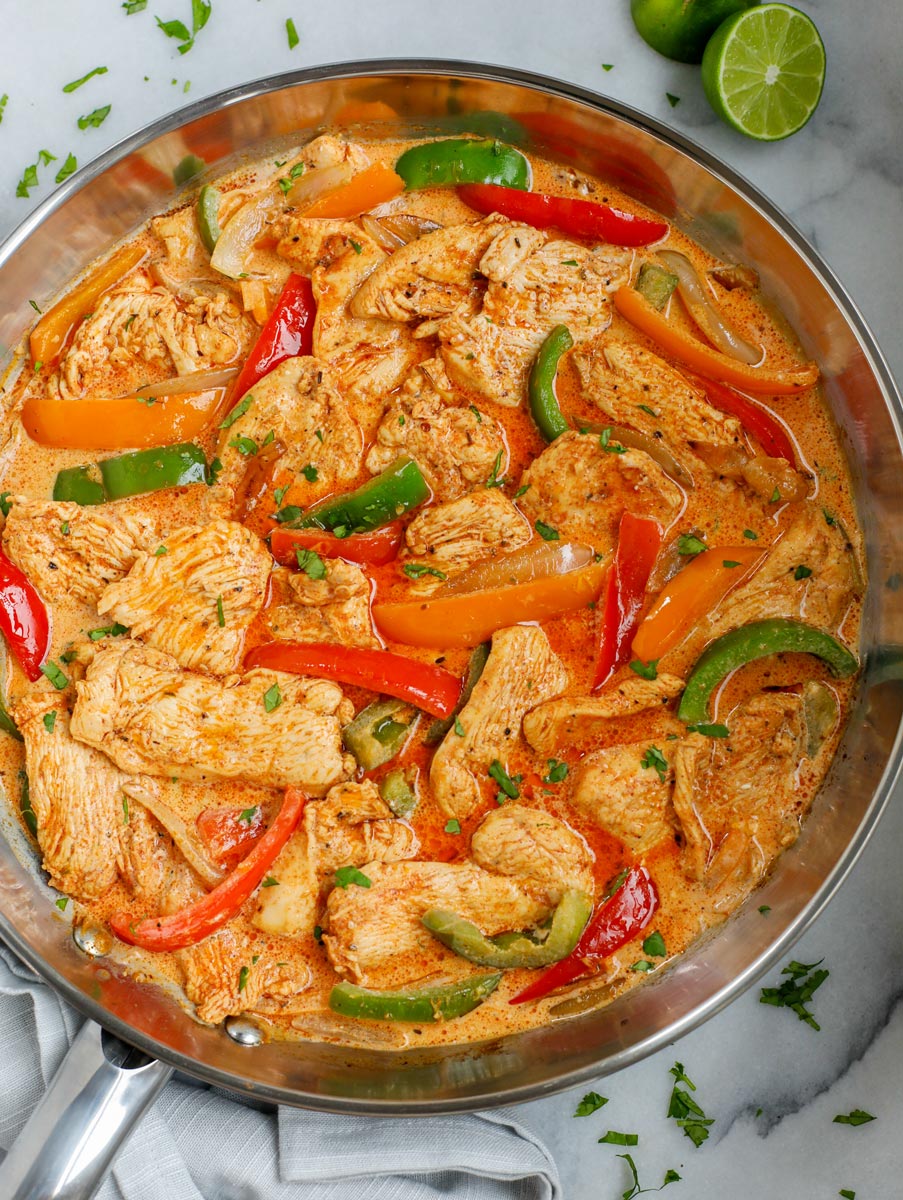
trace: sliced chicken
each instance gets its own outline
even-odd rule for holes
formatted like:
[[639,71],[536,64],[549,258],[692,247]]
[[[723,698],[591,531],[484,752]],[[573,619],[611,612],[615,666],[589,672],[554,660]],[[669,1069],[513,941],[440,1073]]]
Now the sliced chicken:
[[490,316],[483,311],[475,315],[463,311],[453,313],[441,323],[438,329],[441,356],[449,377],[457,386],[506,407],[518,407],[525,399],[529,374],[533,361],[549,330],[541,327],[496,324]]
[[65,400],[76,400],[88,394],[97,395],[123,394],[150,381],[227,366],[238,361],[249,352],[258,331],[253,321],[242,315],[226,291],[214,296],[200,295],[185,304],[177,300],[164,286],[139,286],[140,281],[130,281],[126,286],[108,292],[98,301],[94,313],[82,321],[49,384],[50,392]]
[[410,863],[365,863],[362,870],[372,885],[368,888],[353,884],[331,890],[325,914],[329,932],[323,938],[330,960],[337,971],[367,985],[398,965],[408,978],[425,975],[440,965],[460,966],[461,960],[443,947],[422,925],[420,918],[432,906],[450,910],[477,924],[488,935],[531,927],[544,919],[550,908],[511,877],[491,873],[471,863],[414,862]]
[[241,494],[246,491],[249,474],[261,470],[268,474],[276,469],[295,477],[316,472],[314,477],[319,489],[352,481],[359,471],[363,447],[362,434],[349,405],[338,388],[333,369],[315,357],[294,357],[283,362],[259,381],[237,406],[244,411],[221,433],[217,455],[223,467],[213,490],[213,508],[230,513]]
[[352,646],[379,646],[374,634],[370,612],[371,584],[361,567],[340,559],[324,559],[325,578],[313,578],[303,571],[297,572],[276,568],[273,573],[274,603],[265,610],[264,619],[274,640],[308,642],[326,642]]
[[75,503],[34,500],[19,496],[14,499],[3,530],[3,548],[8,557],[25,573],[46,600],[55,601],[68,597],[94,605],[108,584],[123,579],[142,553],[157,548],[159,538],[153,519],[113,504],[102,507],[84,507]]
[[563,747],[601,733],[612,720],[649,710],[660,710],[683,691],[685,681],[678,676],[660,672],[655,680],[646,680],[637,676],[623,679],[597,695],[561,697],[538,706],[524,717],[523,730],[526,741],[540,754],[551,755]]
[[718,894],[717,906],[732,907],[759,882],[775,855],[796,840],[811,790],[800,786],[800,771],[807,754],[807,733],[802,697],[791,693],[759,693],[738,708],[726,720],[731,735],[726,739],[705,739],[696,733],[687,738],[675,758],[674,807],[682,828],[686,848],[684,858],[687,872]]
[[486,666],[458,720],[465,734],[460,737],[453,729],[448,733],[432,759],[430,779],[438,805],[452,817],[465,818],[480,802],[483,782],[492,783],[486,771],[495,759],[505,763],[508,747],[519,737],[523,715],[536,705],[561,694],[567,688],[568,676],[563,664],[551,648],[543,630],[535,626],[516,626],[495,632]]
[[[102,751],[125,771],[186,779],[233,778],[269,787],[294,785],[318,796],[353,772],[353,759],[342,752],[340,725],[350,718],[349,706],[336,684],[262,670],[224,680],[180,670],[174,657],[133,640],[123,639],[97,653],[83,681],[79,682],[71,727],[74,738]],[[279,687],[282,703],[267,713],[262,698],[275,684]]]
[[588,542],[597,552],[606,553],[615,547],[620,519],[624,512],[656,520],[665,529],[671,526],[683,508],[684,494],[656,462],[643,451],[631,449],[618,453],[601,446],[599,436],[572,431],[561,435],[537,457],[523,474],[522,481],[528,488],[520,503],[532,521],[540,520],[558,532],[560,537]]
[[180,282],[210,274],[210,256],[199,235],[197,219],[197,208],[194,203],[175,211],[152,219],[150,223],[152,231],[163,242],[165,249],[165,270],[167,275]]
[[[475,490],[453,501],[429,507],[415,517],[406,529],[405,539],[411,556],[447,576],[455,576],[473,564],[514,551],[530,541],[532,534],[528,523],[514,504],[497,488]],[[425,575],[410,588],[415,594],[431,591],[442,582],[434,576]]]
[[367,454],[366,465],[373,475],[385,470],[400,454],[408,454],[415,459],[438,500],[447,501],[456,499],[468,491],[488,482],[498,461],[497,476],[502,477],[507,463],[507,452],[502,429],[495,419],[472,406],[448,403],[454,394],[440,361],[433,359],[422,364],[409,376],[401,393],[388,407],[376,433],[376,441]]
[[472,835],[471,853],[475,862],[488,871],[516,878],[552,906],[558,903],[565,891],[577,888],[592,897],[594,888],[591,853],[584,840],[563,822],[541,809],[533,809],[521,804],[506,804],[486,816]]
[[[671,804],[671,794],[674,775],[673,762],[675,744],[657,735],[642,742],[614,745],[588,755],[575,771],[573,804],[610,833],[622,840],[633,854],[641,856],[674,834],[676,826]],[[675,722],[675,730],[684,728]]]
[[279,253],[298,264],[299,269],[310,274],[317,309],[313,346],[315,355],[332,366],[346,396],[354,403],[356,413],[369,434],[381,411],[385,396],[399,385],[414,365],[429,352],[415,339],[411,330],[398,323],[359,313],[352,306],[352,301],[361,286],[386,260],[386,254],[357,223],[329,221],[294,216],[288,219],[285,234],[278,247]]
[[427,318],[443,317],[460,308],[470,310],[480,297],[480,261],[499,232],[509,226],[505,219],[495,215],[477,223],[453,225],[427,233],[395,251],[372,271],[355,295],[351,305],[352,314],[359,317],[377,317],[396,322],[418,321]]
[[103,896],[121,873],[127,872],[123,835],[127,816],[122,789],[127,777],[102,754],[74,740],[70,732],[70,717],[66,705],[56,693],[38,692],[22,700],[15,707],[15,718],[25,742],[25,762],[31,805],[37,819],[37,837],[51,885],[78,899],[87,901]]
[[314,926],[323,885],[330,882],[333,872],[342,865],[359,866],[371,862],[394,862],[413,857],[419,852],[419,840],[410,825],[395,818],[371,780],[336,785],[324,799],[307,803],[299,827],[272,867],[271,875],[278,882],[260,891],[254,924],[264,932],[289,935],[310,933]]
[[238,669],[248,628],[263,605],[273,560],[259,537],[237,523],[221,520],[202,527],[194,526],[176,530],[152,553],[140,553],[126,578],[108,585],[98,603],[98,612],[130,628],[132,635],[173,656],[182,667],[223,675]]

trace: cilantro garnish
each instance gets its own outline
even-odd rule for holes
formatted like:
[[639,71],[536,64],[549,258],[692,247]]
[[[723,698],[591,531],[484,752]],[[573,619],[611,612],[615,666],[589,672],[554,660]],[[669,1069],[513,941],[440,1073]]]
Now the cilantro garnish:
[[680,535],[678,539],[678,553],[683,556],[691,557],[700,554],[708,549],[704,541],[694,535]]
[[232,439],[228,444],[230,448],[235,448],[241,454],[246,457],[255,455],[259,449],[257,442],[252,438],[245,436],[239,436]]
[[70,153],[67,156],[63,165],[57,173],[55,177],[55,181],[58,185],[63,182],[77,170],[78,165],[76,157]]
[[833,1119],[833,1123],[857,1126],[876,1120],[875,1116],[859,1108],[853,1110],[848,1114],[842,1114],[836,1115]]
[[129,633],[129,627],[123,625],[119,623],[115,623],[111,626],[95,628],[87,632],[90,640],[96,642],[108,636],[121,636]]
[[78,118],[77,123],[79,129],[84,130],[91,128],[96,128],[100,126],[111,111],[111,104],[110,104],[94,110],[90,113]]
[[327,577],[327,568],[322,558],[314,551],[296,546],[296,559],[300,570],[313,580],[321,580]]
[[812,569],[802,564],[797,566],[794,572],[794,579],[798,581],[807,578],[812,575]]
[[703,1110],[687,1091],[681,1089],[679,1085],[684,1083],[691,1091],[696,1092],[696,1086],[684,1072],[683,1064],[677,1061],[670,1071],[676,1081],[671,1094],[667,1116],[676,1119],[678,1124],[697,1148],[709,1137],[709,1127],[714,1123],[714,1119],[707,1118]]
[[501,467],[503,452],[500,450],[496,456],[493,465],[490,475],[485,485],[487,489],[491,488],[502,487],[506,481],[504,478],[500,478],[498,473]]
[[250,972],[249,967],[243,966],[240,970],[238,978],[238,992],[241,993],[245,988],[247,984]]
[[729,737],[729,730],[727,726],[719,723],[700,723],[687,726],[688,732],[696,732],[703,736],[714,738],[725,738]]
[[312,464],[308,464],[302,469],[302,473],[308,482],[315,482],[318,478],[318,470],[316,466]]
[[609,1144],[623,1146],[636,1146],[638,1143],[638,1135],[631,1133],[624,1133],[610,1130],[603,1136],[598,1139],[599,1144]]
[[274,683],[263,695],[263,702],[266,713],[271,713],[281,705],[282,699],[281,691],[278,683]]
[[42,665],[39,669],[57,690],[63,690],[69,685],[69,679],[54,660],[50,660]]
[[446,580],[447,576],[444,572],[428,565],[417,563],[405,563],[402,569],[405,575],[413,579],[418,579],[428,574],[433,576],[441,580]]
[[222,596],[218,595],[216,601],[217,622],[220,628],[224,628],[226,623],[225,618]]
[[44,714],[43,721],[44,726],[48,733],[53,733],[57,716],[57,711],[53,710]]
[[521,796],[518,785],[522,776],[511,777],[499,760],[494,759],[488,769],[489,776],[498,784],[505,796],[511,799],[517,799]]
[[197,34],[203,29],[210,17],[212,7],[211,0],[191,0],[192,20],[192,28],[190,32],[184,23],[178,20],[163,21],[159,17],[155,18],[158,26],[167,37],[178,39],[181,44],[177,47],[179,54],[184,55],[192,49]]
[[681,98],[669,92],[666,92],[666,96],[671,107],[673,108],[677,106]]
[[453,728],[455,734],[460,737],[464,737],[466,732],[459,718],[456,716]]
[[541,520],[535,521],[535,529],[545,541],[551,541],[560,540],[560,535],[558,531]]
[[652,957],[665,957],[667,953],[665,942],[663,937],[660,931],[656,930],[645,939],[642,946],[644,953]]
[[109,69],[105,66],[100,66],[89,71],[86,75],[63,86],[62,91],[65,93],[71,93],[95,76],[106,74]]
[[461,834],[461,828],[460,821],[454,818],[447,821],[444,827],[444,832],[451,834]]
[[608,1103],[608,1098],[602,1096],[598,1093],[592,1091],[584,1095],[584,1096],[578,1104],[573,1116],[576,1117],[582,1117],[590,1115]]
[[641,766],[648,769],[654,768],[658,774],[661,782],[665,781],[668,768],[668,763],[660,749],[654,746],[650,746],[646,751],[641,760]]
[[802,1020],[818,1032],[821,1028],[810,1011],[806,1007],[815,992],[829,975],[829,971],[825,969],[817,970],[823,959],[813,964],[804,964],[793,960],[780,973],[790,976],[779,987],[761,988],[760,1003],[781,1007],[788,1007]]
[[352,883],[365,888],[371,887],[371,880],[354,866],[345,866],[335,870],[335,884],[337,887],[346,888]]
[[229,428],[236,421],[248,411],[253,401],[253,396],[249,393],[231,410],[221,422],[219,427],[221,430]]
[[601,432],[599,439],[599,443],[602,449],[609,453],[621,454],[626,453],[626,447],[618,442],[611,441],[612,428],[608,427]]
[[296,29],[295,24],[292,18],[286,19],[286,30],[289,50],[294,49],[299,43],[299,36]]
[[568,776],[569,767],[567,763],[553,758],[547,759],[548,773],[542,779],[543,783],[555,784],[563,781]]

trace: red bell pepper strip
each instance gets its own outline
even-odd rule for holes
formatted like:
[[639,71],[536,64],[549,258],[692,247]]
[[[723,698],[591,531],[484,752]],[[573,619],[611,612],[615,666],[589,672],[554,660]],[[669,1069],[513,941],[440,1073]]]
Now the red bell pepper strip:
[[345,538],[339,538],[328,532],[318,529],[295,530],[280,528],[274,529],[269,536],[270,548],[274,558],[283,566],[298,567],[296,549],[309,549],[326,558],[340,558],[360,564],[382,565],[396,559],[401,544],[402,536],[402,524],[396,521],[370,533],[352,534]]
[[279,812],[266,832],[234,870],[205,896],[173,914],[146,918],[137,922],[126,912],[115,913],[110,922],[111,930],[124,942],[152,951],[173,951],[194,945],[219,929],[238,914],[244,904],[258,886],[295,829],[307,798],[300,790],[288,787]]
[[231,390],[231,399],[237,403],[257,381],[289,357],[310,355],[312,351],[313,327],[317,311],[310,279],[293,273],[289,277],[271,314],[260,334]]
[[495,212],[538,228],[555,227],[572,236],[628,246],[646,245],[660,240],[668,233],[668,223],[640,217],[591,201],[553,196],[490,184],[467,184],[458,187],[458,193],[467,205],[485,214]]
[[362,687],[406,701],[437,717],[449,717],[453,712],[461,691],[461,679],[442,668],[387,651],[320,643],[271,642],[254,648],[245,658],[245,668],[262,668],[324,678]]
[[265,833],[264,814],[262,807],[258,805],[249,810],[221,807],[205,809],[198,816],[195,823],[197,831],[209,855],[218,867],[231,870],[244,858],[259,838]]
[[649,923],[659,904],[658,892],[646,867],[631,867],[621,886],[594,913],[571,954],[550,967],[534,982],[513,997],[508,1003],[516,1004],[539,999],[560,988],[597,971],[603,960],[637,936]]
[[21,570],[0,552],[0,629],[15,657],[31,682],[40,678],[40,668],[48,653],[50,642],[50,625],[47,609],[36,590]]
[[697,376],[691,376],[691,381],[704,390],[708,400],[714,407],[738,418],[744,427],[759,443],[769,457],[783,458],[796,468],[797,462],[792,442],[783,424],[770,410],[723,384]]
[[592,690],[598,690],[610,677],[616,669],[628,661],[632,644],[639,622],[639,617],[650,572],[661,547],[662,529],[656,521],[625,512],[620,521],[617,551],[607,576],[601,612],[599,646]]

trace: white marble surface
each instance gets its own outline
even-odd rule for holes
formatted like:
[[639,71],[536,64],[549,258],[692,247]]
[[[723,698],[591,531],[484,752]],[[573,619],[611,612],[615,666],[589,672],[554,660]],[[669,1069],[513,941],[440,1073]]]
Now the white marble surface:
[[[23,168],[45,147],[62,160],[73,151],[81,164],[156,116],[228,85],[317,63],[378,56],[449,56],[517,66],[572,80],[637,106],[694,138],[748,176],[788,213],[832,265],[871,324],[898,379],[903,379],[899,292],[903,266],[903,162],[898,153],[898,127],[903,115],[903,47],[898,0],[863,0],[854,6],[826,0],[799,0],[819,24],[828,52],[828,80],[821,106],[807,129],[785,143],[769,146],[748,142],[718,123],[705,103],[696,69],[668,62],[646,49],[633,32],[626,0],[495,0],[423,5],[422,0],[385,0],[379,5],[340,0],[318,5],[287,0],[214,0],[211,20],[185,57],[156,27],[153,16],[187,19],[189,0],[152,0],[145,12],[127,17],[116,0],[4,0],[0,91],[10,96],[0,127],[0,235],[4,235],[50,190],[50,169],[30,201],[13,196]],[[903,1195],[903,1096],[899,1084],[903,1063],[903,908],[898,849],[903,843],[903,795],[897,797],[845,886],[793,952],[804,962],[824,957],[831,974],[814,1001],[822,1031],[818,1034],[787,1011],[761,1006],[757,987],[678,1045],[595,1085],[610,1101],[603,1111],[580,1121],[570,1117],[583,1089],[526,1105],[521,1117],[549,1142],[558,1161],[568,1200],[616,1200],[629,1182],[615,1147],[596,1143],[608,1128],[639,1134],[634,1154],[644,1186],[657,1186],[669,1166],[684,1177],[667,1195],[705,1200],[754,1200],[786,1194],[819,1200],[853,1189],[858,1200],[886,1200]],[[707,1112],[716,1119],[710,1140],[698,1150],[665,1118],[674,1058],[684,1062]],[[857,1107],[871,1111],[878,1120],[858,1128],[832,1124],[833,1116]],[[101,128],[79,131],[77,117],[109,102],[113,110]],[[110,70],[68,96],[60,88],[99,64]],[[301,44],[290,52],[284,30],[287,17],[295,20]],[[665,92],[681,97],[672,110]]]

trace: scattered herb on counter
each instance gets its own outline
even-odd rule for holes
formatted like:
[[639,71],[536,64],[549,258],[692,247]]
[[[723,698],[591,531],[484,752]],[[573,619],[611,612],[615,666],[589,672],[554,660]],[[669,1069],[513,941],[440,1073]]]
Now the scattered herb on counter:
[[810,1011],[806,1007],[815,992],[829,975],[828,969],[816,970],[824,960],[820,959],[815,963],[807,965],[793,960],[782,970],[782,974],[790,976],[778,987],[761,988],[760,1003],[789,1008],[801,1019],[817,1031],[821,1028]]
[[296,28],[295,24],[292,18],[286,19],[286,31],[289,51],[293,49],[298,45],[300,40]]
[[521,775],[511,777],[499,760],[494,759],[488,769],[489,776],[498,784],[505,796],[511,799],[517,799],[521,796],[518,784],[521,780]]
[[73,81],[63,86],[62,90],[65,94],[73,92],[94,77],[100,75],[106,74],[109,69],[105,66],[101,66],[93,69],[79,79]]
[[833,1119],[833,1123],[844,1124],[844,1125],[857,1126],[870,1122],[877,1119],[873,1115],[861,1109],[854,1109],[848,1114],[842,1114],[836,1115]]
[[590,1115],[608,1103],[608,1098],[601,1096],[598,1092],[591,1091],[583,1096],[577,1106],[573,1115],[575,1117],[584,1117]]
[[678,539],[677,549],[680,556],[692,557],[706,551],[708,548],[704,541],[694,535],[680,535]]
[[680,102],[680,97],[673,94],[669,92],[666,92],[666,97],[669,103],[672,108],[676,107]]
[[0,123],[2,123],[4,112],[9,99],[8,94],[4,93],[0,98]]
[[460,820],[451,817],[446,823],[444,827],[444,832],[451,834],[460,834],[461,832]]
[[197,34],[203,29],[210,17],[212,8],[211,0],[191,0],[192,20],[192,28],[191,33],[184,23],[178,20],[162,21],[159,17],[155,18],[158,26],[167,37],[178,39],[180,43],[177,48],[179,54],[184,55],[192,49]]
[[324,580],[327,576],[327,566],[319,554],[312,550],[296,546],[296,559],[299,568],[312,580]]
[[59,184],[63,182],[77,170],[78,165],[76,157],[73,154],[69,153],[66,158],[63,165],[57,173],[55,177],[55,182]]
[[763,915],[767,915],[771,910],[771,906],[767,905],[762,905],[758,907],[758,912]]
[[646,751],[641,761],[641,767],[648,769],[654,768],[657,772],[661,782],[665,781],[668,768],[668,763],[660,749],[654,746],[650,746]]
[[371,880],[357,868],[352,866],[344,866],[339,868],[335,872],[335,883],[336,887],[347,888],[350,884],[354,884],[366,888],[371,888]]
[[147,6],[148,0],[124,0],[122,7],[125,11],[126,15],[131,15],[145,10]]
[[638,1135],[631,1133],[624,1133],[610,1130],[604,1135],[598,1139],[598,1144],[609,1144],[623,1146],[636,1146],[638,1143]]
[[441,580],[447,580],[447,575],[443,572],[430,566],[418,563],[405,563],[402,569],[405,575],[412,579],[419,579],[425,575],[431,575]]
[[714,1118],[707,1118],[703,1110],[687,1091],[681,1089],[680,1085],[684,1084],[691,1091],[696,1092],[696,1086],[686,1074],[682,1063],[676,1061],[670,1072],[676,1081],[672,1089],[667,1116],[676,1119],[677,1123],[697,1148],[709,1137],[709,1128],[714,1122]]
[[841,1189],[838,1194],[846,1200],[856,1200],[856,1191],[849,1189]]
[[603,71],[610,72],[613,68],[615,64],[607,63],[601,64]]
[[112,107],[110,104],[96,109],[90,113],[78,118],[77,123],[79,129],[84,130],[91,128],[97,128],[102,124],[110,112]]
[[545,541],[553,541],[560,540],[560,535],[558,531],[541,520],[535,521],[535,529]]
[[274,683],[263,695],[263,702],[265,710],[268,714],[274,711],[282,704],[282,697],[280,688],[278,683]]
[[630,669],[636,674],[642,678],[648,680],[655,680],[657,677],[657,659],[645,663],[640,660],[631,661],[629,664]]
[[667,1169],[661,1186],[657,1188],[644,1188],[640,1186],[637,1169],[632,1156],[628,1154],[617,1155],[626,1162],[631,1173],[632,1183],[630,1187],[622,1193],[622,1200],[630,1200],[639,1195],[663,1190],[667,1185],[681,1180],[681,1176],[674,1169]]

